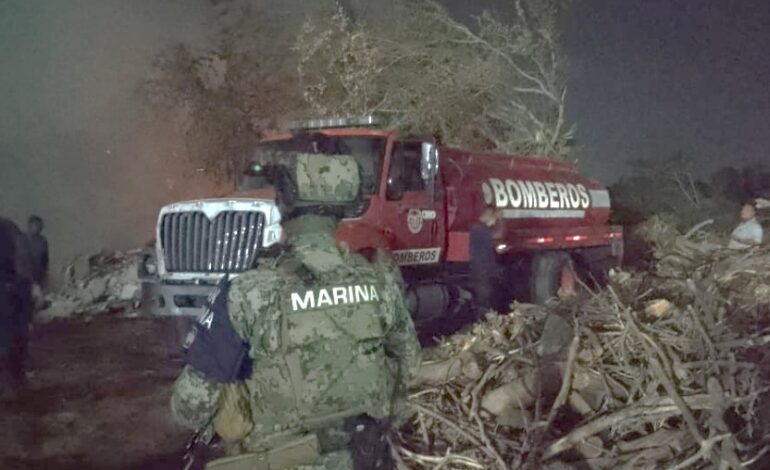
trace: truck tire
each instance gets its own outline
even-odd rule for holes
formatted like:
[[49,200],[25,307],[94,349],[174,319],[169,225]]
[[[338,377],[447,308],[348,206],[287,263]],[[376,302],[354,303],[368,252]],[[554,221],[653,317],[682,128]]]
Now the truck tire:
[[569,255],[564,252],[543,252],[535,255],[532,262],[530,279],[531,301],[536,304],[543,304],[549,300],[558,296],[563,280],[563,273],[567,276],[573,276],[572,281],[574,285],[575,275],[574,265]]

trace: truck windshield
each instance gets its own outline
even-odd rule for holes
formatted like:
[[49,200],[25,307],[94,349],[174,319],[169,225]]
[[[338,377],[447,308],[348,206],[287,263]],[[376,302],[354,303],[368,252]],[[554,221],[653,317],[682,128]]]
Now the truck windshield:
[[378,191],[387,139],[383,137],[359,136],[329,136],[317,133],[296,135],[289,139],[265,142],[258,145],[256,151],[248,165],[244,170],[239,186],[241,190],[255,189],[263,183],[258,178],[254,178],[254,165],[272,163],[281,158],[282,154],[305,153],[332,154],[341,154],[353,156],[359,164],[361,175],[361,194],[365,196],[373,195]]

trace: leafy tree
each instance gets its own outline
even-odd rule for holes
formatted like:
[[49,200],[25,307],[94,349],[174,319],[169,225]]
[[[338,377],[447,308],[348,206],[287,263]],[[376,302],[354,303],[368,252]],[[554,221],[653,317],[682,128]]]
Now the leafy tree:
[[[204,49],[185,44],[180,44],[161,52],[156,59],[152,76],[144,84],[144,95],[151,108],[166,111],[171,110],[180,116],[190,156],[195,162],[223,177],[229,175],[238,156],[249,151],[258,139],[260,132],[282,118],[303,115],[307,110],[296,76],[296,56],[291,47],[306,15],[323,9],[323,0],[310,7],[300,0],[212,0],[217,20],[212,47]],[[329,1],[324,11],[331,11],[333,4]]]
[[568,0],[514,0],[497,16],[484,12],[471,26],[453,19],[439,4],[429,0],[401,0],[389,4],[382,15],[355,15],[329,0],[309,3],[298,0],[219,0],[212,3],[218,17],[214,48],[203,50],[187,45],[176,46],[158,55],[153,75],[143,87],[149,104],[155,109],[174,110],[181,118],[191,157],[199,164],[224,176],[233,170],[233,157],[249,151],[263,130],[278,127],[282,120],[307,116],[379,114],[391,126],[409,133],[436,134],[449,144],[504,152],[566,156],[573,129],[565,123],[566,61],[559,43],[558,24]]
[[553,156],[565,156],[574,130],[565,124],[566,60],[559,43],[558,22],[566,6],[563,0],[519,0],[512,2],[504,17],[485,12],[470,26],[453,19],[437,2],[424,0],[413,2],[395,2],[388,17],[378,22],[353,21],[341,7],[328,17],[307,19],[294,46],[299,54],[298,74],[306,102],[318,113],[357,114],[377,113],[384,116],[389,125],[411,132],[440,134],[448,143],[520,153],[538,153]]

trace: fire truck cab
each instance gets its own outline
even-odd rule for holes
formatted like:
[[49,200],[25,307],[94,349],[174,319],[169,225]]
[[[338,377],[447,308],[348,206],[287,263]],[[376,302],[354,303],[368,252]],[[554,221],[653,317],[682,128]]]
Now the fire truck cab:
[[610,267],[619,265],[622,255],[622,228],[608,225],[610,203],[607,187],[579,175],[572,164],[541,158],[483,153],[438,146],[433,139],[404,136],[395,131],[374,128],[371,117],[356,120],[330,119],[309,121],[292,126],[292,131],[266,137],[245,161],[237,190],[230,197],[174,203],[161,209],[154,250],[148,251],[142,267],[146,301],[152,312],[172,314],[199,313],[207,294],[225,271],[234,274],[253,268],[280,240],[280,214],[263,170],[282,156],[298,152],[342,153],[354,156],[361,169],[360,199],[348,207],[336,235],[339,242],[366,256],[381,248],[390,252],[407,282],[410,307],[417,323],[455,314],[473,302],[468,269],[470,229],[485,206],[496,207],[503,224],[495,246],[498,269],[495,288],[498,308],[505,308],[512,298],[540,302],[555,295],[560,286],[576,273],[586,280],[601,280]]

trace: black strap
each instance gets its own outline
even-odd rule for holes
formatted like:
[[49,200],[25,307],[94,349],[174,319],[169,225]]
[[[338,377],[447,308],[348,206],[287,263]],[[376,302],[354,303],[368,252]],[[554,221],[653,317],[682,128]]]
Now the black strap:
[[245,380],[251,374],[251,361],[249,355],[249,344],[238,335],[233,326],[229,315],[227,302],[230,283],[229,276],[225,275],[217,286],[217,291],[213,294],[205,313],[197,323],[193,325],[193,338],[187,350],[187,363],[202,374],[209,380],[219,383],[233,383]]
[[352,456],[354,470],[391,470],[395,468],[388,439],[389,423],[385,420],[377,420],[367,415],[362,415],[345,420],[344,429],[350,434],[350,441],[349,445]]

